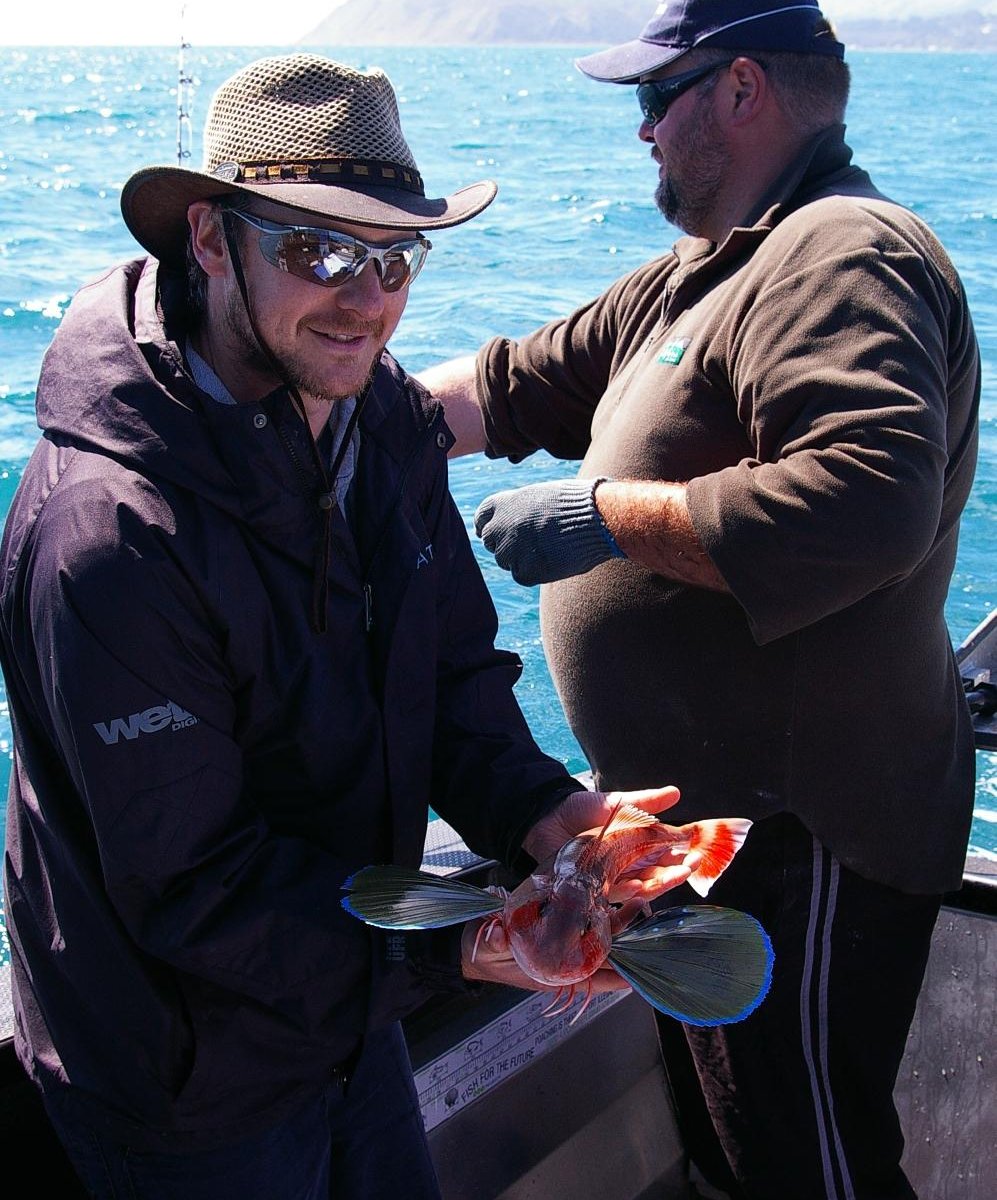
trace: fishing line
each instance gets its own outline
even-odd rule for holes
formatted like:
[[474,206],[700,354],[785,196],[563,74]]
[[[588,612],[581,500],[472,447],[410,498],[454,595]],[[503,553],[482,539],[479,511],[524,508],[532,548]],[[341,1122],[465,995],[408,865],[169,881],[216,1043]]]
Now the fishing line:
[[191,44],[186,40],[184,28],[187,7],[185,3],[180,7],[180,38],[177,65],[177,166],[183,166],[184,162],[192,156],[193,129],[192,124],[193,77],[189,74],[186,64],[186,51],[191,49]]

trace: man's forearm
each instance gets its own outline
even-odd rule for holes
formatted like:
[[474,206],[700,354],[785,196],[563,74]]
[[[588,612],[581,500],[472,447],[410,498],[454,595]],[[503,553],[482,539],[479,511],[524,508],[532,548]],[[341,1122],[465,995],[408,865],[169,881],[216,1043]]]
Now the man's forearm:
[[451,458],[484,450],[486,443],[485,430],[475,388],[475,356],[469,355],[437,364],[415,376],[444,407],[447,423],[457,440],[449,454]]
[[595,494],[596,505],[607,527],[620,548],[628,558],[659,574],[689,585],[725,592],[729,590],[698,538],[689,515],[684,484],[647,481],[619,481],[607,480],[599,485]]

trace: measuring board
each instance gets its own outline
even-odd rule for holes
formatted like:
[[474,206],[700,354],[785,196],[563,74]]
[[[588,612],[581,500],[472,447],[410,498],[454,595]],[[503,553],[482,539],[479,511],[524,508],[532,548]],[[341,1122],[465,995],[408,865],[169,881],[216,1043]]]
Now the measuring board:
[[627,991],[605,992],[593,998],[585,1012],[571,1025],[577,1004],[563,1014],[545,1017],[542,1010],[552,1003],[551,993],[534,993],[415,1072],[415,1080],[426,1130],[430,1131],[448,1118],[505,1081],[631,993]]

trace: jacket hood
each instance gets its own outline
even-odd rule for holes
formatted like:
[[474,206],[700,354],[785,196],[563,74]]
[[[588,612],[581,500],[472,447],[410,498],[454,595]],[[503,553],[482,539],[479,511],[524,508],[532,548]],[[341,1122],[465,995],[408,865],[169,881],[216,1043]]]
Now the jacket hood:
[[[59,445],[102,454],[156,481],[189,490],[235,517],[266,526],[267,514],[287,513],[287,492],[311,502],[324,482],[309,457],[309,437],[285,386],[254,403],[230,406],[217,403],[196,387],[173,331],[180,330],[183,299],[177,277],[161,270],[157,260],[145,258],[120,264],[80,290],[74,298],[44,359],[36,399],[37,421],[48,439]],[[382,424],[401,383],[416,425],[425,425],[427,397],[384,352],[364,408],[360,428],[369,436]],[[271,430],[280,427],[285,439],[300,439],[297,468],[290,455],[273,453],[273,438],[260,438],[261,413]]]
[[[196,386],[171,331],[183,329],[184,298],[180,281],[151,258],[124,263],[81,290],[74,299],[44,360],[37,396],[37,418],[47,440],[62,449],[100,455],[141,476],[162,493],[193,496],[253,530],[255,535],[291,558],[310,565],[314,581],[313,621],[316,631],[324,630],[328,603],[328,555],[335,502],[333,483],[288,388],[283,385],[258,401],[231,405],[218,403]],[[363,401],[359,427],[364,438],[374,440],[397,462],[409,456],[439,407],[384,351]]]
[[39,425],[50,441],[104,454],[142,473],[183,486],[230,510],[240,507],[235,485],[217,455],[204,454],[204,397],[187,373],[180,347],[167,336],[157,294],[157,262],[143,258],[119,265],[77,292],[45,356],[39,380],[36,408]]

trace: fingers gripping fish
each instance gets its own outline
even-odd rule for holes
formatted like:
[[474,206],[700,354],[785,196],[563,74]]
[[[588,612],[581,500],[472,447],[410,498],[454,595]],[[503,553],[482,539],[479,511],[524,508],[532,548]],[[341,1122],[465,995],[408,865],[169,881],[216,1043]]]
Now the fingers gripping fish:
[[538,982],[569,989],[568,1005],[574,997],[574,985],[589,979],[608,957],[613,939],[644,906],[639,900],[616,910],[608,902],[609,889],[629,868],[658,859],[665,850],[678,860],[695,849],[702,858],[688,882],[703,897],[730,862],[751,828],[748,821],[718,820],[673,827],[638,809],[618,805],[602,830],[574,837],[507,897],[503,911],[490,919],[503,925],[513,956],[525,974]]
[[607,962],[654,1007],[693,1024],[719,1024],[742,1019],[762,1001],[771,977],[772,950],[767,936],[753,917],[735,910],[705,906],[676,907],[627,929],[644,904],[638,899],[615,908],[607,898],[613,886],[627,872],[660,860],[668,852],[678,861],[694,850],[699,860],[687,882],[704,897],[742,845],[752,822],[740,819],[709,820],[674,828],[641,810],[618,805],[602,829],[575,836],[511,892],[481,888],[418,871],[388,866],[365,868],[346,881],[345,909],[367,923],[384,928],[435,928],[479,917],[488,918],[479,931],[479,941],[501,926],[515,961],[527,977],[559,991],[547,1013],[560,1013],[572,1004],[579,984],[585,983],[585,999],[576,1019],[591,998],[591,976]]

